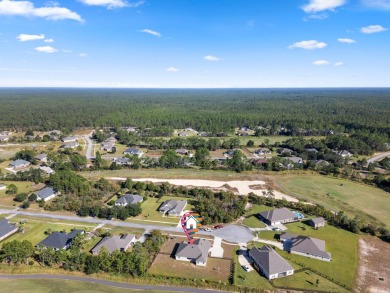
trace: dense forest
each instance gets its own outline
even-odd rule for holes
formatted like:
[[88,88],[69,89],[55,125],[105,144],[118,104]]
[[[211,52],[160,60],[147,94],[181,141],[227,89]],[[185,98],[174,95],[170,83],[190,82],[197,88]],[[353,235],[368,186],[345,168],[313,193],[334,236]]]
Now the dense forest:
[[270,135],[275,134],[283,127],[290,135],[322,135],[331,131],[353,133],[358,130],[362,130],[390,135],[390,89],[218,89],[213,90],[131,89],[8,89],[0,89],[0,129],[28,129],[41,130],[64,129],[72,130],[77,127],[124,126],[134,126],[142,128],[180,128],[191,127],[199,131],[218,132],[229,132],[238,126],[247,126],[253,128],[257,126],[266,126]]

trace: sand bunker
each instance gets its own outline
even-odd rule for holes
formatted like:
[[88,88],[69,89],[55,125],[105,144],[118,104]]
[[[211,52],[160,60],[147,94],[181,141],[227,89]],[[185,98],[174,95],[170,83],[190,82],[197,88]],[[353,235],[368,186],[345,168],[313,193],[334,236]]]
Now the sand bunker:
[[[137,179],[131,179],[134,181],[149,182],[158,183],[167,182],[173,185],[186,186],[202,187],[209,188],[219,188],[224,189],[223,185],[228,185],[233,188],[237,189],[239,194],[246,195],[252,192],[253,193],[260,196],[263,196],[263,191],[267,191],[267,188],[261,189],[258,188],[259,185],[265,185],[265,181],[217,181],[209,180],[187,179],[167,179],[145,178],[139,178]],[[274,191],[275,199],[282,199],[284,198],[288,201],[295,202],[299,201],[295,198],[285,194],[278,191]],[[115,180],[126,180],[126,178],[113,177],[108,179]],[[251,186],[256,186],[256,189],[251,189]]]

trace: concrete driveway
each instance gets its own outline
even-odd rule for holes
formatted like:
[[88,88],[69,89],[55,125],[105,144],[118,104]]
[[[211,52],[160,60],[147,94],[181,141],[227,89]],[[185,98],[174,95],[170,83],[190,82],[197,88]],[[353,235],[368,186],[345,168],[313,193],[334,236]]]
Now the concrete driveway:
[[254,269],[251,264],[252,262],[248,254],[248,250],[244,249],[241,248],[241,253],[238,257],[238,260],[242,268],[245,264],[249,269],[249,271],[255,270]]

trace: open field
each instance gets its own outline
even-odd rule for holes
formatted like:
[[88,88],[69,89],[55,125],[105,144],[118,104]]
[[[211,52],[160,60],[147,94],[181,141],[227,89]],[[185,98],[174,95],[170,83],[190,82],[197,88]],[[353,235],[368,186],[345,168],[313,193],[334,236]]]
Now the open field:
[[[282,186],[286,190],[314,201],[336,210],[344,210],[349,216],[357,216],[365,220],[373,222],[377,224],[384,223],[382,224],[390,228],[390,194],[378,188],[377,188],[347,180],[322,176],[308,175],[303,176],[295,175],[286,175],[284,176],[273,176]],[[327,195],[329,192],[330,196]]]
[[390,266],[388,265],[390,262],[390,244],[383,241],[375,237],[367,236],[362,236],[359,240],[359,262],[355,292],[362,293],[383,293],[388,292],[390,285]]
[[[299,222],[286,224],[287,230],[286,232],[320,239],[326,241],[326,250],[332,254],[332,262],[327,262],[306,257],[287,253],[288,252],[277,250],[284,258],[300,263],[305,267],[311,268],[351,288],[353,288],[358,257],[358,235],[352,233],[329,225],[322,228],[315,230],[306,224]],[[259,238],[274,240],[274,234],[281,234],[271,231],[261,232],[259,234]]]
[[91,230],[95,227],[90,224],[73,222],[69,222],[61,220],[54,220],[40,219],[24,217],[17,217],[17,216],[10,219],[11,222],[19,223],[23,220],[27,220],[25,224],[23,224],[24,229],[24,233],[16,233],[3,241],[3,243],[8,242],[15,240],[21,241],[26,240],[30,241],[33,245],[37,244],[48,236],[44,232],[50,229],[53,232],[58,231],[62,231],[64,230],[68,232],[72,229],[82,229]]
[[0,292],[3,293],[15,292],[20,293],[28,293],[32,292],[37,293],[48,293],[52,292],[61,293],[67,293],[71,292],[78,293],[123,293],[131,291],[131,292],[146,293],[156,293],[167,292],[165,291],[137,290],[131,290],[123,288],[119,288],[93,283],[76,281],[47,279],[37,280],[26,279],[22,280],[13,281],[5,279],[1,279],[0,282]]

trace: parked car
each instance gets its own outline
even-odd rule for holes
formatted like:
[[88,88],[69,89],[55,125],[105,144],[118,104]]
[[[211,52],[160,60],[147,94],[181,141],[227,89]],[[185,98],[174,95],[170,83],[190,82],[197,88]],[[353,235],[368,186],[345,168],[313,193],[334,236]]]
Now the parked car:
[[243,267],[243,268],[246,272],[250,272],[250,268],[246,265],[241,266]]
[[204,228],[204,231],[209,232],[213,231],[212,230],[211,228]]
[[223,225],[217,225],[213,228],[218,229],[223,228]]

